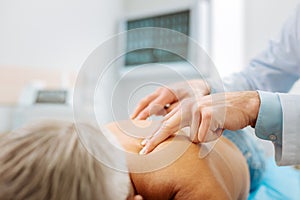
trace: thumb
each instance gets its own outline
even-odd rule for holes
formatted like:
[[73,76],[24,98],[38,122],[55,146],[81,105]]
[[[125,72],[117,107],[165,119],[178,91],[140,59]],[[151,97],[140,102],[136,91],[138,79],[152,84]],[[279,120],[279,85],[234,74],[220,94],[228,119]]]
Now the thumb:
[[142,150],[138,153],[141,155],[147,154],[154,150],[154,148],[164,141],[165,140],[170,136],[169,133],[170,131],[166,128],[161,127],[158,132],[155,133],[150,139],[146,139],[146,143]]
[[136,195],[135,197],[134,195],[134,200],[143,200],[143,197],[140,195]]

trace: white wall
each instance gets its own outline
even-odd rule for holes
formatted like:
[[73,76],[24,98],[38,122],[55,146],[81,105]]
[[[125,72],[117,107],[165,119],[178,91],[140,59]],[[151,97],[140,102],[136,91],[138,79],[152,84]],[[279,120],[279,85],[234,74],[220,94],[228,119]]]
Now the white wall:
[[[122,10],[122,0],[50,0],[46,1],[36,0],[0,0],[0,72],[7,76],[5,73],[9,68],[22,69],[16,73],[25,71],[28,72],[32,71],[32,76],[35,76],[34,80],[46,78],[41,76],[36,76],[34,70],[39,71],[43,70],[50,71],[54,68],[56,69],[52,71],[62,71],[62,77],[65,72],[78,70],[89,54],[100,44],[105,40],[118,31],[118,22],[120,18]],[[0,132],[11,130],[11,126],[17,120],[13,115],[17,106],[13,103],[17,101],[9,102],[13,106],[4,105],[0,105],[0,121],[3,122],[0,126]],[[11,89],[11,82],[17,77],[13,75],[8,75],[8,81],[2,80],[3,88]],[[26,82],[14,81],[15,84],[19,83],[25,86]],[[56,112],[55,110],[49,109],[49,113]],[[1,93],[0,97],[6,95],[8,93]],[[46,76],[51,76],[51,72]],[[20,76],[24,75],[19,73]]]
[[[154,13],[163,10],[172,10],[189,6],[195,0],[150,0],[66,0],[62,1],[58,0],[47,1],[31,0],[24,1],[20,0],[0,0],[0,66],[9,65],[43,67],[56,67],[79,68],[89,53],[99,44],[117,31],[116,24],[119,19],[123,10],[126,15],[134,15],[134,13]],[[212,37],[213,47],[212,56],[222,75],[235,70],[246,65],[250,59],[266,46],[268,40],[278,32],[282,24],[299,0],[276,0],[276,4],[271,0],[211,0],[213,5]]]
[[280,30],[282,25],[287,18],[293,11],[299,0],[276,0],[275,2],[272,0],[222,0],[212,0],[213,7],[212,22],[213,31],[212,44],[212,56],[221,75],[224,76],[236,71],[239,71],[241,68],[246,67],[250,60],[267,46],[269,39],[276,36]]
[[263,0],[245,0],[245,21],[243,26],[245,35],[245,55],[244,59],[246,63],[254,56],[266,47],[268,43],[268,40],[274,37],[278,34],[284,22],[288,17],[294,10],[299,0]]
[[244,24],[244,0],[212,0],[212,58],[221,76],[225,76],[240,69],[240,67],[244,65],[244,52],[245,44],[243,24]]
[[7,65],[33,67],[66,68],[78,69],[91,51],[103,41],[109,37],[117,31],[117,25],[116,23],[120,16],[122,9],[122,0],[53,0],[49,1],[31,0],[0,0],[0,7],[0,66]]

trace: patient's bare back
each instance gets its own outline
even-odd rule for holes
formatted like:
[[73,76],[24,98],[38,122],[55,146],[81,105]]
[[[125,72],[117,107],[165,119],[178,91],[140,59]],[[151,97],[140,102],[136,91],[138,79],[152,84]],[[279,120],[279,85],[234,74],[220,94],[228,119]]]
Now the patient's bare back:
[[[142,195],[146,199],[247,199],[250,184],[247,164],[242,154],[235,146],[235,145],[225,138],[221,137],[216,144],[212,151],[204,158],[199,159],[199,151],[201,151],[202,145],[191,143],[187,136],[183,132],[175,137],[171,137],[158,146],[153,152],[148,155],[138,155],[138,153],[142,148],[141,144],[142,139],[134,136],[138,134],[142,136],[152,134],[143,132],[142,130],[149,131],[149,126],[154,122],[144,121],[130,121],[114,122],[106,126],[117,138],[123,147],[125,151],[138,157],[145,157],[145,159],[128,159],[129,170],[132,166],[139,165],[143,166],[153,164],[151,161],[155,162],[153,166],[158,166],[162,161],[163,165],[151,171],[135,173],[131,172],[131,178],[137,193]],[[185,149],[177,158],[168,164],[163,162],[176,154],[178,149]],[[159,160],[150,155],[152,154],[159,154]],[[125,126],[131,127],[124,131]],[[140,133],[134,133],[137,129]],[[132,134],[128,134],[128,130],[132,132]],[[136,125],[138,129],[133,128]],[[148,161],[146,158],[148,156]]]

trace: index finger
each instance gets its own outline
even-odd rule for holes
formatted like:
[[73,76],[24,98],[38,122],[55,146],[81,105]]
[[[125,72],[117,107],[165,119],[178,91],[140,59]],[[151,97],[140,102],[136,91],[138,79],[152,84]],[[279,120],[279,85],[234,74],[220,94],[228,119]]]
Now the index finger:
[[164,106],[168,103],[170,103],[169,99],[164,98],[166,97],[159,96],[150,103],[140,112],[136,118],[140,120],[144,120],[148,118],[149,116],[154,115],[165,115],[167,112]]
[[176,112],[175,114],[162,124],[161,128],[149,139],[144,147],[140,152],[140,154],[145,154],[149,153],[154,150],[157,146],[179,130],[181,127],[181,117],[180,112]]
[[153,101],[157,96],[157,94],[155,93],[153,93],[149,95],[140,101],[135,110],[131,116],[131,117],[129,118],[134,119],[149,105],[151,101]]

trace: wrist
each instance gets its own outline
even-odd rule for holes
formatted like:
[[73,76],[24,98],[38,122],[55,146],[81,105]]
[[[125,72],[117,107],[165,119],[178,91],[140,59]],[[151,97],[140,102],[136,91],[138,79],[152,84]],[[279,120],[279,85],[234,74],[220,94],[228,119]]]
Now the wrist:
[[251,127],[255,127],[259,112],[260,104],[261,104],[259,94],[257,91],[249,91],[249,99],[248,103],[250,108],[249,107],[250,113],[250,123]]
[[188,98],[193,98],[202,97],[206,95],[210,94],[210,88],[206,82],[200,79],[194,79],[192,80],[179,82],[171,85],[170,87],[176,96],[176,97],[178,100],[182,100]]
[[194,98],[201,97],[205,96],[210,94],[210,88],[208,84],[203,80],[199,79],[196,79],[188,81],[189,87],[191,88],[189,96],[190,97]]

